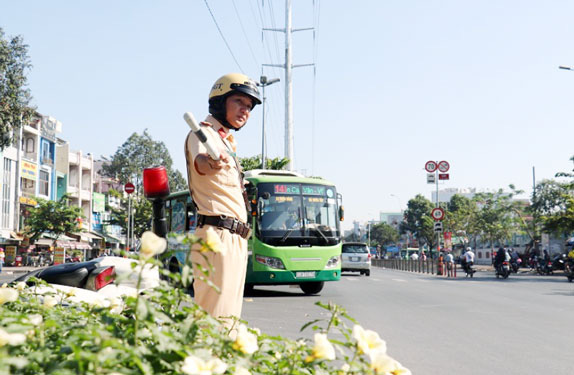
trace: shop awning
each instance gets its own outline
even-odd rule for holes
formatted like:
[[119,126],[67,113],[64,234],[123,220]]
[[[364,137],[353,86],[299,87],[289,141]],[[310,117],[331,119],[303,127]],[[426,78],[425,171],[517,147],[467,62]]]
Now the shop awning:
[[14,239],[21,241],[23,240],[23,237],[18,235],[16,232],[12,231],[10,232],[10,236]]
[[53,239],[45,238],[41,238],[37,240],[36,240],[34,244],[38,246],[51,246],[53,243]]
[[119,239],[109,235],[106,235],[105,237],[105,241],[109,243],[121,243],[121,241]]
[[91,246],[86,243],[77,241],[62,241],[58,240],[57,243],[57,247],[62,247],[66,249],[78,249],[82,250],[86,249],[91,249]]

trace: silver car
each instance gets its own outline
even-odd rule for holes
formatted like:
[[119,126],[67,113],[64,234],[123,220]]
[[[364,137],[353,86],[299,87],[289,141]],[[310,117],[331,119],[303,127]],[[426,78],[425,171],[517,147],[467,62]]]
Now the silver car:
[[355,242],[342,243],[342,272],[348,271],[359,272],[368,276],[370,276],[371,256],[367,244]]

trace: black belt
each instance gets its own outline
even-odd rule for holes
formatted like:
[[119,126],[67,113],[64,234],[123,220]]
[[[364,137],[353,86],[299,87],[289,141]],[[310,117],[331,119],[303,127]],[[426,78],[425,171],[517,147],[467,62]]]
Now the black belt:
[[207,216],[199,214],[198,217],[198,227],[203,227],[204,225],[208,225],[215,226],[219,228],[223,228],[229,230],[233,234],[235,233],[244,238],[248,239],[251,233],[249,225],[242,222],[235,218],[222,215],[220,216]]

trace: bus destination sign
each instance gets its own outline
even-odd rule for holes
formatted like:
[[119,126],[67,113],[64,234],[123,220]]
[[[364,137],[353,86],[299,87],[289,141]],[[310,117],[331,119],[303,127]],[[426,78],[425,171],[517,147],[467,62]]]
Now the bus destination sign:
[[300,186],[297,184],[275,184],[274,187],[274,193],[277,194],[300,194]]
[[325,196],[325,187],[321,185],[303,185],[302,188],[303,194],[306,195]]

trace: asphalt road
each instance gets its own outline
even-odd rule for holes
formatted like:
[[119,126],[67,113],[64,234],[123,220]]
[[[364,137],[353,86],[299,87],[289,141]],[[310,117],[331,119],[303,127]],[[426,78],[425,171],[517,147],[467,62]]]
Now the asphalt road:
[[302,337],[311,338],[314,332],[308,329],[300,333],[299,328],[310,320],[329,318],[329,313],[313,304],[317,301],[333,302],[342,306],[365,328],[377,331],[387,343],[389,354],[411,369],[414,374],[446,374],[477,375],[501,373],[508,375],[538,374],[553,375],[574,374],[574,284],[567,282],[564,276],[539,276],[527,273],[512,275],[507,280],[495,279],[493,272],[478,272],[473,279],[461,277],[455,279],[383,269],[373,267],[370,277],[344,273],[341,281],[326,284],[320,296],[304,296],[299,289],[287,287],[257,287],[253,293],[245,297],[243,319],[268,334],[277,334],[294,339]]

